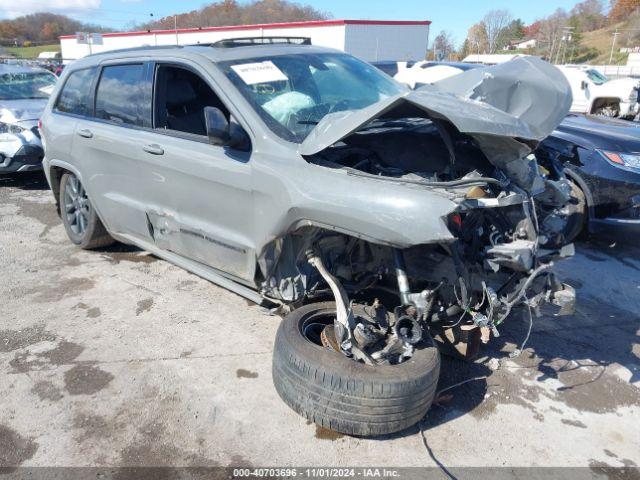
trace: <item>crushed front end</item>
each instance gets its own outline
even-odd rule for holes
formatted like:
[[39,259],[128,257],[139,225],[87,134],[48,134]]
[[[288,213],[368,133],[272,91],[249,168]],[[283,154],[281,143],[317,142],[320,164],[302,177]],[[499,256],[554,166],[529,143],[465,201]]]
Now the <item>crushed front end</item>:
[[[540,166],[532,154],[538,142],[547,136],[567,113],[572,99],[565,79],[555,68],[534,58],[482,70],[470,71],[429,88],[391,97],[364,109],[327,115],[301,145],[300,152],[309,162],[329,170],[336,185],[349,185],[349,191],[338,192],[326,185],[329,197],[352,196],[352,208],[345,202],[333,202],[332,215],[321,219],[307,218],[266,247],[260,258],[262,295],[291,307],[318,300],[336,300],[336,322],[307,330],[311,340],[368,364],[397,364],[406,361],[431,336],[443,350],[468,359],[477,354],[480,343],[500,334],[500,327],[516,306],[524,306],[532,316],[545,301],[559,306],[561,313],[571,312],[575,298],[574,290],[557,279],[552,271],[554,260],[573,255],[573,245],[565,245],[563,233],[572,190],[558,162]],[[355,215],[363,198],[369,198],[370,212],[362,209]],[[369,227],[352,232],[352,225],[369,222]],[[338,204],[347,206],[335,212]]]

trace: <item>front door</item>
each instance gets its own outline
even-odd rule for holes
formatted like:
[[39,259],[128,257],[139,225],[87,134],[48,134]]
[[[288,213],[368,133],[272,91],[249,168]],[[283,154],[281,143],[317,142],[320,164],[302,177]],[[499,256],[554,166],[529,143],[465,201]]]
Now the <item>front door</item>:
[[251,181],[250,149],[236,150],[213,145],[208,140],[205,129],[204,108],[209,105],[218,108],[229,118],[231,114],[195,66],[182,64],[158,64],[154,68],[154,130],[143,132],[141,151],[139,189],[146,206],[150,232],[157,246],[216,269],[248,284],[253,283],[255,264],[255,245],[253,239],[253,203]]

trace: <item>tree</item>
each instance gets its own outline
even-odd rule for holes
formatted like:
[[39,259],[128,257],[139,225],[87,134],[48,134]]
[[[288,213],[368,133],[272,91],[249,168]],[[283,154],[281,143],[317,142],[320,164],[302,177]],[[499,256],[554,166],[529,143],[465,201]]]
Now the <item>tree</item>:
[[98,25],[86,24],[62,15],[41,12],[23,16],[10,20],[4,20],[0,21],[0,43],[4,45],[13,45],[16,39],[23,42],[28,41],[32,43],[36,42],[40,44],[58,42],[58,36],[65,34],[72,34],[78,31],[83,31],[100,32],[106,30]]
[[511,14],[506,10],[492,10],[485,15],[482,21],[485,29],[489,53],[494,53],[499,49],[503,47],[508,40],[508,27],[512,20]]
[[609,23],[612,24],[620,22],[624,20],[629,16],[640,8],[640,0],[611,0],[611,6],[608,17]]
[[471,54],[478,53],[486,53],[488,50],[488,43],[486,30],[484,24],[481,22],[471,26],[468,31],[467,37],[468,47]]
[[508,40],[510,41],[517,40],[515,41],[521,40],[525,38],[525,27],[523,21],[519,18],[512,21],[511,22],[508,27]]
[[[255,0],[247,3],[234,0],[224,0],[201,7],[197,10],[177,15],[175,21],[180,28],[231,25],[285,22],[296,21],[319,20],[329,18],[328,14],[315,9],[308,5],[302,5],[284,0]],[[170,29],[174,28],[174,15],[162,18],[136,26],[140,29]]]
[[541,22],[542,21],[538,20],[527,26],[523,26],[525,27],[523,29],[525,38],[536,38],[539,34],[541,27]]
[[600,0],[584,0],[573,7],[570,12],[570,16],[574,19],[575,24],[581,31],[586,32],[595,30],[604,27],[606,23],[606,17],[604,14],[604,3]]
[[568,14],[564,9],[558,8],[553,14],[540,21],[540,28],[536,37],[538,46],[545,55],[549,61],[553,61],[556,57],[561,43],[564,29],[567,25],[568,19]]
[[434,54],[434,60],[440,60],[448,59],[455,49],[452,39],[451,34],[448,32],[443,30],[435,37],[433,46]]

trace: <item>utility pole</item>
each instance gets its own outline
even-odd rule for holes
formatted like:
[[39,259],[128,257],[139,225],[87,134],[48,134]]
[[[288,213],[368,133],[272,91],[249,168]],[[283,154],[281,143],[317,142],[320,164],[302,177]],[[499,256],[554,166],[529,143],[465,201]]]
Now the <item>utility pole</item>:
[[174,29],[175,33],[176,45],[179,45],[178,37],[177,20],[177,16],[178,15],[174,14]]
[[561,64],[564,64],[566,56],[568,44],[572,40],[573,36],[572,35],[572,31],[574,27],[563,27],[564,33],[562,38],[564,45],[562,56]]
[[611,49],[609,63],[611,66],[614,51],[614,47],[616,42],[616,39],[619,34],[617,27],[616,30],[613,34],[612,44]]

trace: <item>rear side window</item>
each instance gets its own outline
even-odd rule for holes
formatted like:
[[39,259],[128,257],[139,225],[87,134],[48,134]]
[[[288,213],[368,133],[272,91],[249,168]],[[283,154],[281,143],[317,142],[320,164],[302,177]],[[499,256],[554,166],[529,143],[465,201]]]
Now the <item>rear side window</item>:
[[137,126],[145,126],[150,124],[150,115],[151,111],[149,85],[145,77],[145,64],[128,64],[124,65],[108,66],[103,68],[96,94],[96,117],[102,119],[121,124]]
[[73,72],[68,76],[64,86],[55,106],[55,110],[62,112],[85,116],[92,116],[93,112],[91,89],[98,68],[93,68],[78,70]]

